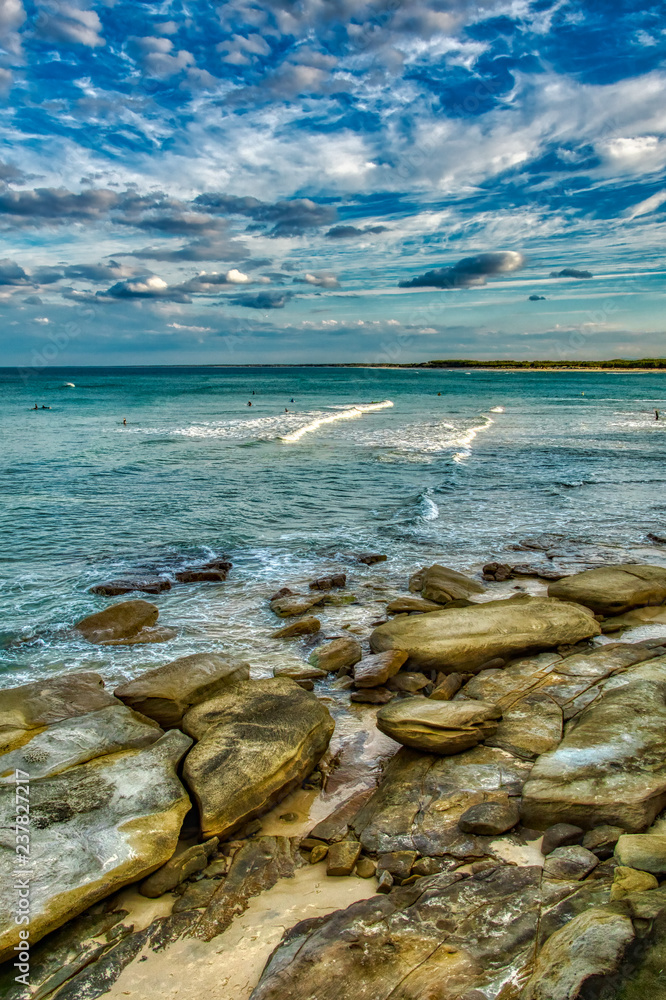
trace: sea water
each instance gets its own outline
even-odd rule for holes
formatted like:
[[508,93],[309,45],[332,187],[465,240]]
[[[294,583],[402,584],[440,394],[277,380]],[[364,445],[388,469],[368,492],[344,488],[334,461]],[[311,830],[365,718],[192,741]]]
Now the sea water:
[[[548,558],[567,568],[636,559],[666,564],[666,466],[666,374],[291,367],[279,368],[172,367],[168,368],[51,368],[32,378],[15,369],[0,370],[1,509],[2,563],[0,574],[0,687],[18,684],[50,672],[92,668],[111,678],[129,675],[178,655],[213,648],[257,654],[260,672],[267,672],[276,655],[268,637],[277,624],[265,603],[272,590],[285,584],[299,585],[331,568],[347,570],[352,587],[374,595],[381,615],[380,585],[405,590],[408,573],[433,560],[471,572],[489,560],[548,563]],[[82,616],[109,605],[109,599],[88,593],[91,585],[116,577],[158,572],[167,575],[224,554],[235,564],[227,583],[178,586],[151,599],[160,607],[160,621],[178,628],[178,638],[164,645],[120,648],[92,647],[72,635],[70,628]],[[367,569],[353,560],[359,550],[386,553],[388,562]],[[355,618],[352,608],[337,613],[336,628]],[[664,420],[655,421],[654,410],[664,408]]]

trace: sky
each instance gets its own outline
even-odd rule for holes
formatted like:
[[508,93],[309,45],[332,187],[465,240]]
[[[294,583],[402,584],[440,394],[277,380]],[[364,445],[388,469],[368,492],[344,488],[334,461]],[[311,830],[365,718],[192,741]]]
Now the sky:
[[0,363],[37,371],[63,365],[312,363],[343,362],[402,363],[445,358],[628,358],[666,356],[664,308],[666,189],[666,12],[663,3],[553,0],[338,0],[183,2],[140,0],[0,0]]

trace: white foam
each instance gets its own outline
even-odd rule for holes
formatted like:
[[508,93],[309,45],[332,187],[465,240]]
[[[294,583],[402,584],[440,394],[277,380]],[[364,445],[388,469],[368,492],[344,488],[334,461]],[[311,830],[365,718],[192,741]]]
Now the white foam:
[[505,412],[505,408],[501,406],[497,406],[491,408],[490,412],[494,412],[499,413]]
[[394,406],[392,401],[386,400],[376,403],[355,405],[327,416],[318,417],[309,423],[286,435],[282,436],[281,440],[286,443],[296,443],[305,435],[314,431],[327,424],[342,420],[355,419],[366,413]]
[[429,495],[424,495],[421,501],[422,515],[423,519],[429,521],[438,519],[440,515],[440,509],[433,499]]
[[453,456],[453,461],[459,463],[470,457],[471,453],[471,446],[478,433],[487,429],[495,422],[489,417],[484,417],[484,423],[469,428],[462,437],[462,447],[460,451],[456,452]]

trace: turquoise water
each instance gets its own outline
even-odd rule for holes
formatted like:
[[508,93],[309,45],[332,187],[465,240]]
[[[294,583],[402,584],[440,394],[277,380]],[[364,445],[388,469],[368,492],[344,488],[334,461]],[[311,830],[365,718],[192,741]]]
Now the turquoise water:
[[[413,567],[437,560],[462,569],[475,569],[490,558],[507,558],[512,544],[544,532],[558,535],[557,556],[566,566],[632,557],[665,561],[666,547],[646,541],[647,533],[666,534],[666,377],[662,374],[628,375],[585,373],[465,372],[316,368],[193,368],[81,369],[50,369],[25,383],[15,369],[0,370],[2,561],[0,581],[0,685],[19,683],[42,671],[85,667],[120,676],[180,653],[221,646],[251,647],[258,635],[268,665],[270,616],[264,602],[272,588],[338,566],[349,570],[354,587],[381,579],[398,588]],[[105,606],[109,600],[88,594],[90,584],[135,571],[169,571],[226,553],[235,564],[227,585],[179,587],[157,597],[163,622],[179,628],[179,638],[166,646],[101,651],[76,641],[65,631],[82,615]],[[390,560],[370,570],[357,569],[348,554],[355,550],[382,550]],[[664,408],[664,421],[654,422],[654,408]]]

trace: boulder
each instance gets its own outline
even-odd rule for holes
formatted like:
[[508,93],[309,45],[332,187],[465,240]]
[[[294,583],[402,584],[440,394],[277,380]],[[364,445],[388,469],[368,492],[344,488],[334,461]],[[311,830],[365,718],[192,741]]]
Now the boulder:
[[652,874],[625,866],[618,865],[614,871],[614,880],[610,894],[611,901],[620,900],[633,893],[647,891],[657,888],[659,884],[657,878]]
[[[30,939],[33,943],[98,901],[155,870],[173,855],[183,819],[191,804],[176,774],[176,765],[191,742],[183,733],[172,731],[147,748],[107,755],[30,784],[30,862],[34,875],[30,882]],[[13,845],[0,847],[0,897],[9,904],[0,925],[0,962],[12,955],[21,927],[13,920],[17,895],[15,874],[16,853]],[[0,788],[0,825],[5,829],[13,824],[16,813],[15,788]]]
[[159,609],[154,605],[146,601],[138,599],[114,604],[100,612],[88,616],[77,623],[75,629],[89,642],[99,644],[134,637],[144,629],[153,626],[158,619]]
[[137,678],[115,689],[116,696],[135,710],[155,720],[164,728],[172,728],[180,726],[184,714],[191,706],[215,695],[237,681],[248,679],[250,667],[248,663],[216,653],[200,653],[182,657],[142,674]]
[[410,877],[411,872],[417,858],[417,852],[413,851],[394,851],[380,855],[377,862],[377,871],[381,873],[383,871],[388,871],[395,881],[401,882]]
[[375,629],[370,638],[371,649],[376,652],[399,649],[407,652],[409,669],[436,670],[446,673],[465,671],[476,674],[491,658],[514,656],[567,643],[574,643],[600,633],[600,628],[590,612],[582,607],[544,598],[521,597],[395,619]]
[[305,680],[321,680],[327,677],[326,671],[320,669],[306,664],[300,664],[299,663],[274,668],[273,673],[274,677],[285,677],[298,682]]
[[580,844],[584,837],[584,832],[580,827],[566,823],[558,823],[548,828],[544,833],[541,844],[541,853],[546,856],[559,847],[575,845]]
[[218,838],[213,838],[205,843],[194,845],[180,854],[173,857],[140,884],[139,889],[140,894],[149,898],[156,898],[173,889],[191,875],[207,868],[208,864],[218,845]]
[[474,746],[495,732],[501,714],[494,705],[476,701],[442,702],[420,697],[414,697],[391,702],[377,712],[377,727],[384,733],[403,745],[430,752],[445,755],[455,754]]
[[586,830],[602,825],[621,826],[627,833],[645,829],[666,805],[666,759],[663,753],[663,735],[666,724],[666,657],[660,657],[628,669],[605,681],[599,697],[580,713],[569,727],[559,747],[539,757],[524,788],[521,814],[524,825],[540,830],[559,822],[572,823]]
[[362,659],[362,649],[360,643],[350,637],[342,637],[315,648],[310,655],[308,662],[314,666],[327,672],[336,672],[341,669],[350,668]]
[[601,624],[604,634],[612,634],[647,625],[666,625],[666,605],[637,608],[631,610],[622,615],[604,619]]
[[519,822],[519,809],[514,800],[508,798],[506,802],[485,802],[472,806],[463,813],[458,822],[459,829],[464,832],[484,836],[498,836],[513,828]]
[[327,869],[326,874],[329,876],[347,876],[351,874],[360,855],[361,850],[361,846],[357,841],[347,840],[342,840],[331,844],[328,849],[326,857],[327,861]]
[[176,637],[178,633],[175,629],[164,626],[158,626],[153,628],[149,627],[144,628],[134,635],[122,638],[107,640],[99,644],[107,646],[122,646],[166,642]]
[[226,836],[265,811],[282,799],[312,771],[328,745],[334,726],[328,711],[315,697],[287,678],[272,678],[256,681],[242,681],[217,696],[190,709],[183,718],[183,729],[199,741],[187,756],[184,767],[184,779],[199,805],[203,836]]
[[456,600],[469,598],[473,595],[485,593],[485,589],[482,585],[460,573],[438,564],[434,564],[424,572],[421,593],[424,599],[435,602],[441,605]]
[[615,858],[620,865],[629,867],[661,877],[666,876],[666,836],[648,834],[620,835],[615,847]]
[[451,700],[460,689],[464,682],[464,675],[454,673],[447,675],[438,675],[437,683],[430,696],[434,700],[441,700],[446,701]]
[[277,615],[282,618],[291,617],[296,617],[304,614],[313,607],[323,603],[326,596],[324,592],[315,596],[313,595],[308,596],[296,594],[284,596],[270,601],[270,609]]
[[137,591],[154,594],[171,589],[171,583],[168,579],[160,577],[143,577],[135,579],[116,579],[91,587],[89,592],[106,596],[115,596]]
[[313,581],[309,585],[309,589],[314,590],[330,590],[334,588],[343,588],[346,584],[346,574],[342,573],[337,574],[332,574],[328,576],[321,577]]
[[357,863],[354,872],[358,877],[366,879],[373,877],[376,873],[377,868],[376,864],[372,859],[365,857],[360,857]]
[[351,693],[350,697],[350,701],[357,703],[368,704],[383,705],[395,698],[397,693],[389,690],[388,688],[382,686],[375,688],[363,688]]
[[423,587],[425,577],[428,567],[422,567],[418,570],[410,575],[408,582],[408,590],[412,593],[420,593]]
[[593,853],[578,845],[557,847],[549,853],[544,862],[544,873],[550,878],[574,880],[580,880],[584,878],[599,864],[599,860]]
[[[422,672],[406,671],[397,674],[389,679],[386,684],[387,688],[394,691],[406,693],[415,694],[428,686],[431,682]],[[399,655],[406,655],[401,650]]]
[[355,553],[353,556],[357,562],[370,566],[387,560],[387,556],[388,555],[370,552]]
[[548,590],[549,596],[565,601],[573,601],[591,608],[595,613],[610,616],[620,615],[636,607],[651,605],[660,605],[666,602],[666,567],[638,564],[624,564],[597,568],[566,577],[549,585]]
[[614,852],[615,846],[619,838],[625,832],[619,827],[603,825],[586,832],[582,841],[582,846],[596,854],[600,859],[604,860],[612,856]]
[[205,909],[219,888],[219,883],[214,880],[210,879],[204,877],[198,881],[190,883],[175,902],[172,908],[172,913],[175,914],[194,909]]
[[309,616],[295,621],[272,633],[270,638],[290,638],[305,635],[316,634],[321,628],[321,622],[315,617]]
[[430,601],[419,597],[407,596],[401,596],[389,602],[386,607],[386,611],[391,614],[406,613],[425,613],[431,611],[441,610],[441,605],[434,601]]
[[201,568],[197,569],[191,569],[175,572],[175,579],[180,583],[207,582],[224,582],[227,577],[227,570],[220,568]]
[[385,684],[387,680],[397,674],[407,658],[407,654],[403,651],[398,650],[380,654],[371,655],[363,658],[356,663],[354,670],[354,682],[357,688],[374,688]]

